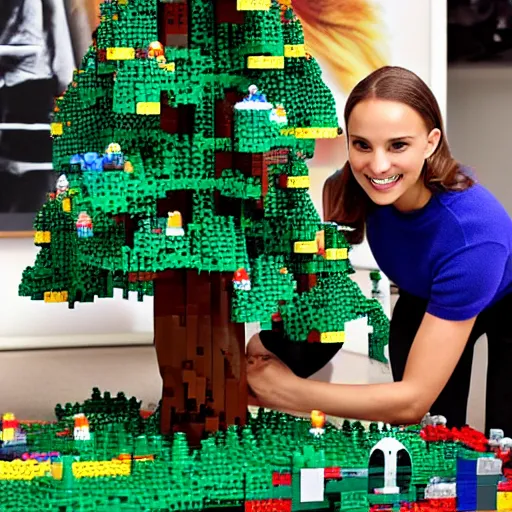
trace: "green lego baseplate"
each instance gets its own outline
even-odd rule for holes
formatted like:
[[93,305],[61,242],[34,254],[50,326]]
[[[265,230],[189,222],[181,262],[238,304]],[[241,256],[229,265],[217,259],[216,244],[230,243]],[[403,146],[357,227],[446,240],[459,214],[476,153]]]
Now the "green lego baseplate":
[[[271,328],[273,315],[281,315],[284,333],[291,341],[304,342],[318,332],[322,342],[343,343],[346,322],[366,316],[370,323],[370,356],[385,362],[384,347],[387,342],[387,318],[376,300],[366,298],[350,278],[349,245],[338,226],[322,223],[310,197],[307,161],[314,155],[316,138],[336,138],[339,134],[335,102],[316,60],[307,53],[302,27],[288,2],[272,0],[263,2],[188,0],[170,2],[155,0],[114,0],[101,4],[101,19],[93,45],[89,48],[64,95],[56,99],[52,127],[54,141],[53,164],[60,181],[35,218],[35,243],[41,248],[34,265],[24,270],[19,295],[49,302],[91,302],[97,297],[113,297],[114,288],[121,288],[125,297],[134,291],[140,300],[153,294],[153,280],[168,269],[195,269],[200,272],[232,272],[248,279],[234,280],[232,322],[260,322],[263,328]],[[318,249],[316,233],[325,230],[325,252]],[[254,83],[257,93],[253,96],[247,93]]]
[[[206,434],[198,446],[191,446],[185,434],[179,431],[164,437],[157,433],[158,411],[142,415],[141,402],[120,392],[115,396],[95,388],[90,399],[82,403],[56,405],[56,423],[21,423],[17,428],[27,436],[17,452],[8,452],[8,442],[0,447],[0,511],[5,512],[88,512],[232,511],[362,511],[366,512],[381,504],[387,510],[406,512],[430,512],[441,509],[451,511],[467,509],[457,507],[454,497],[442,495],[443,488],[456,478],[460,479],[456,489],[458,504],[471,491],[463,485],[468,467],[476,468],[476,461],[490,458],[491,466],[497,455],[488,447],[478,452],[459,441],[432,442],[424,439],[422,426],[395,427],[374,423],[365,426],[360,422],[346,420],[337,426],[329,421],[312,428],[313,419],[293,417],[279,412],[260,409],[253,414],[245,426],[229,426],[224,430]],[[305,499],[303,478],[309,469],[323,472],[322,493],[315,499]],[[495,495],[503,495],[498,486],[505,481],[499,470],[487,475],[478,472],[479,486],[493,487]],[[379,493],[377,489],[390,484],[385,479],[388,471],[392,471],[396,492]],[[77,419],[87,419],[87,436],[81,438],[74,429]],[[396,465],[389,466],[383,454],[388,452],[396,455]],[[439,499],[432,495],[435,485],[441,494]]]

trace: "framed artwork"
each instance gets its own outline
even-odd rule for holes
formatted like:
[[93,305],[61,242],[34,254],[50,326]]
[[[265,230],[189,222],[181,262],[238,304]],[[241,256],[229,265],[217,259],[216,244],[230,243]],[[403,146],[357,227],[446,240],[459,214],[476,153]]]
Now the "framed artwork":
[[0,3],[0,237],[31,236],[34,216],[46,199],[46,194],[54,188],[56,178],[52,169],[52,140],[50,134],[50,122],[55,98],[64,91],[72,78],[73,70],[78,67],[82,57],[91,40],[91,22],[83,0],[5,0]]

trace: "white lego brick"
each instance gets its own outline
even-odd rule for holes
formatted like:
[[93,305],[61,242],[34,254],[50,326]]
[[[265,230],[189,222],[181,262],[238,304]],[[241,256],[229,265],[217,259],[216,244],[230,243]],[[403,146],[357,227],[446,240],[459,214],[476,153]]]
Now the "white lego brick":
[[324,468],[307,468],[300,470],[300,500],[302,503],[321,502],[324,500],[324,488],[325,484],[324,479]]
[[502,460],[495,458],[482,457],[477,459],[477,475],[501,475],[502,469]]

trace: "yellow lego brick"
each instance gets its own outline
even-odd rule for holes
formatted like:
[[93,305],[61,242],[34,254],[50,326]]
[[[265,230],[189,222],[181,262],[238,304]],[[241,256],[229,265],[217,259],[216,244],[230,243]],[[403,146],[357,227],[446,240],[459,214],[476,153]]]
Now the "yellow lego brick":
[[135,49],[127,47],[112,47],[107,49],[106,56],[107,60],[131,60],[135,59]]
[[294,245],[294,253],[307,254],[314,254],[318,252],[318,245],[316,240],[312,241],[303,241],[295,242]]
[[346,248],[330,248],[325,250],[325,256],[327,260],[343,260],[348,259],[348,249]]
[[66,291],[46,291],[48,292],[44,292],[44,302],[55,303],[62,302],[66,302],[68,299],[68,292]]
[[167,71],[171,72],[175,72],[175,67],[176,69],[175,62],[169,62],[171,63],[160,64],[159,66]]
[[266,11],[270,9],[271,4],[271,0],[237,0],[237,10],[242,11]]
[[62,202],[62,207],[63,211],[68,212],[72,211],[71,210],[71,202],[70,198],[64,198]]
[[51,466],[51,475],[54,480],[62,480],[63,472],[63,467],[62,463],[53,463]]
[[118,5],[126,5],[128,4],[128,0],[118,0]]
[[309,188],[310,186],[310,180],[309,176],[291,176],[287,178],[287,188]]
[[159,115],[161,107],[159,102],[138,102],[136,108],[136,113],[139,115]]
[[75,462],[73,463],[72,468],[73,476],[78,479],[83,478],[110,477],[108,476],[129,476],[131,472],[130,464],[129,460],[124,461],[114,460],[112,461],[97,461]]
[[295,128],[295,138],[302,138],[306,139],[336,138],[338,135],[338,128]]
[[306,53],[304,44],[300,44],[296,45],[285,45],[284,48],[284,56],[287,57],[305,57]]
[[47,231],[36,231],[34,235],[34,243],[37,244],[46,243],[50,243],[51,241],[51,232]]
[[59,136],[63,134],[63,124],[61,123],[51,123],[51,135],[54,136]]
[[284,136],[289,136],[294,135],[295,131],[295,129],[293,128],[284,128],[279,132]]
[[50,471],[50,462],[45,462],[39,463],[35,460],[31,459],[24,461],[17,459],[10,462],[0,461],[0,480],[23,480],[27,481],[46,476]]
[[249,69],[284,69],[284,56],[249,56],[247,63]]
[[343,343],[345,340],[345,332],[343,331],[334,331],[332,332],[324,332],[320,334],[320,342],[323,343]]
[[501,512],[502,511],[512,511],[512,492],[497,492],[497,510]]

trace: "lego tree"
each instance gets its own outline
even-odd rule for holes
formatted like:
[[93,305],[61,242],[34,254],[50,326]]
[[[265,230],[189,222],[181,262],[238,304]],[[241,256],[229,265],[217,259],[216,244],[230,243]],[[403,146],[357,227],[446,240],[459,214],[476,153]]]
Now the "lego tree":
[[[94,41],[63,97],[56,98],[52,134],[54,138],[53,164],[59,176],[56,187],[35,218],[35,243],[41,248],[34,265],[24,272],[19,294],[48,302],[88,302],[97,297],[112,297],[114,288],[121,288],[126,298],[134,291],[140,299],[153,295],[155,344],[162,378],[161,427],[164,433],[180,428],[199,436],[224,424],[245,423],[247,404],[244,322],[259,322],[264,329],[280,330],[286,339],[299,343],[345,343],[345,327],[350,321],[365,318],[370,322],[370,356],[383,361],[388,322],[377,300],[367,299],[350,277],[349,246],[339,225],[322,223],[309,195],[308,159],[313,156],[316,138],[334,138],[340,134],[333,96],[322,80],[319,64],[306,52],[301,24],[285,0],[112,0],[101,5],[101,21]],[[316,233],[324,230],[325,248],[320,250]]]

